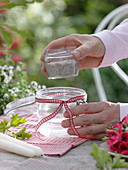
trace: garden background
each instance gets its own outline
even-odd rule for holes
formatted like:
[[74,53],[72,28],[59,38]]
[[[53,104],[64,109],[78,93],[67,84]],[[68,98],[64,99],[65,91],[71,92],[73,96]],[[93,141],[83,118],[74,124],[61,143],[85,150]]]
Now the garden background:
[[[94,82],[92,74],[91,69],[81,70],[78,77],[67,79],[63,79],[49,80],[41,71],[41,63],[40,59],[42,51],[48,43],[55,39],[74,33],[89,34],[93,33],[95,29],[100,22],[109,12],[115,8],[128,2],[127,0],[60,0],[0,0],[0,6],[0,66],[8,65],[7,66],[13,65],[14,67],[13,71],[16,73],[12,75],[12,79],[5,84],[4,77],[2,73],[2,66],[0,72],[0,99],[1,108],[2,110],[7,103],[17,98],[25,97],[26,93],[25,89],[35,88],[36,84],[35,84],[30,87],[30,82],[36,81],[40,85],[46,85],[46,87],[61,86],[69,86],[81,88],[87,91],[88,97],[88,102],[100,101],[99,100],[97,92]],[[128,88],[113,72],[109,67],[100,69],[102,76],[103,83],[105,87],[107,95],[109,101],[116,102],[128,102]],[[124,59],[118,63],[125,72],[128,73],[127,64]],[[13,95],[9,92],[9,88],[11,89],[17,86],[20,90],[20,95],[15,95],[13,90]],[[21,70],[15,72],[18,64]],[[5,93],[11,96],[9,99]],[[20,62],[24,63],[23,66]],[[7,101],[4,103],[5,99]],[[21,92],[23,93],[21,96]]]

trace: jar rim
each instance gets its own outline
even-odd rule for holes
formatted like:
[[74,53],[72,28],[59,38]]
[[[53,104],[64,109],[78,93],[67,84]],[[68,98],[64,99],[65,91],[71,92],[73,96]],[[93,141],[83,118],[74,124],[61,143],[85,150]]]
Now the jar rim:
[[25,97],[18,99],[16,99],[8,103],[6,106],[7,110],[9,108],[12,108],[16,106],[21,105],[28,102],[34,102],[35,96],[27,96],[29,97]]
[[[73,94],[74,94],[74,98],[75,96],[84,95],[86,100],[87,96],[87,95],[86,91],[80,88],[72,87],[48,87],[50,88],[42,89],[38,90],[36,93],[36,98],[43,98],[43,97],[47,98],[51,98],[55,95],[54,94],[58,93],[59,94],[65,94],[66,96],[66,92],[68,95],[69,92]],[[48,95],[49,93],[49,97]]]
[[68,57],[72,57],[72,53],[75,48],[76,47],[69,47],[67,48],[63,48],[53,49],[49,49],[45,50],[45,56],[43,57],[47,58],[45,57],[51,58],[55,58],[53,57],[59,58],[63,56],[63,57],[67,58]]

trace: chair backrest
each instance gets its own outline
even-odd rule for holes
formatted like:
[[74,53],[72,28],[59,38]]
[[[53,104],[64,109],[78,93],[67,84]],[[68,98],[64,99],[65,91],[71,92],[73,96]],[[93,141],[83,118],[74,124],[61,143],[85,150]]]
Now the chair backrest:
[[[95,33],[99,32],[105,29],[111,30],[124,19],[127,18],[128,18],[128,3],[126,4],[125,4],[117,8],[112,11],[104,18],[103,19],[100,23],[95,30],[94,34]],[[94,79],[98,93],[100,101],[107,101],[107,95],[106,95],[104,87],[102,82],[100,73],[99,68],[93,68],[92,71]],[[128,75],[121,69],[117,63],[115,63],[111,65],[111,67],[115,73],[120,77],[118,78],[121,78],[124,83],[128,86]]]

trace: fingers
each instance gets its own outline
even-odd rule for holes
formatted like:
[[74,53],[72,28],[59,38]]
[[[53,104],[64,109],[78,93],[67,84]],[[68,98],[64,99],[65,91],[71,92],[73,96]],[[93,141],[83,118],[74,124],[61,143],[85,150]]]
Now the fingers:
[[[94,139],[99,138],[100,140],[102,136],[103,137],[106,133],[106,126],[103,124],[98,124],[94,125],[81,127],[76,128],[76,129],[80,135],[82,137]],[[71,128],[70,127],[67,131],[68,134],[71,135],[75,135]]]
[[95,68],[99,66],[103,59],[103,57],[96,57],[98,58],[94,57],[88,56],[84,58],[81,60],[76,61],[78,62],[78,67],[81,71],[81,69],[86,69]]
[[60,38],[51,42],[52,43],[49,43],[45,49],[51,49],[64,48],[67,41],[68,36],[62,38]]
[[[103,102],[97,103],[99,102],[94,102],[96,103],[85,103],[81,105],[76,105],[78,106],[72,107],[70,109],[71,111],[73,116],[77,116],[81,114],[92,114],[101,112],[104,106]],[[67,112],[65,112],[64,115],[64,117],[68,118],[69,117]]]
[[100,133],[98,134],[92,135],[88,135],[80,136],[83,138],[95,140],[100,140],[104,138],[104,137],[108,135],[105,133]]
[[44,63],[42,63],[41,71],[45,73],[46,73],[46,69],[44,65]]
[[45,55],[45,51],[49,49],[56,49],[70,47],[75,47],[76,46],[75,42],[74,38],[75,40],[75,34],[74,36],[72,35],[68,36],[66,36],[62,38],[60,38],[51,42],[52,43],[49,43],[43,51],[42,53],[42,57],[41,60],[43,60],[43,56]]
[[50,49],[56,49],[61,48],[65,46],[65,38],[60,38],[60,39],[52,41],[52,42],[48,44],[44,50],[42,52],[41,61],[44,61],[44,57],[47,50]]
[[88,56],[90,53],[91,48],[87,45],[89,44],[88,43],[84,44],[79,47],[75,50],[74,49],[73,56],[76,60],[80,60]]
[[74,51],[73,55],[76,60],[83,60],[81,59],[88,57],[86,56],[97,57],[95,58],[99,57],[103,57],[105,53],[105,47],[101,40],[99,38],[92,36],[85,36],[85,38],[82,44]]
[[[100,114],[87,114],[81,115],[77,117],[74,117],[73,119],[75,127],[76,126],[86,126],[84,125],[88,126],[86,125],[97,124],[104,123],[104,121],[105,121],[103,116],[101,114],[103,113],[98,113]],[[63,120],[61,124],[62,126],[62,127],[66,128],[70,127],[70,123],[69,119],[64,119],[66,120]]]

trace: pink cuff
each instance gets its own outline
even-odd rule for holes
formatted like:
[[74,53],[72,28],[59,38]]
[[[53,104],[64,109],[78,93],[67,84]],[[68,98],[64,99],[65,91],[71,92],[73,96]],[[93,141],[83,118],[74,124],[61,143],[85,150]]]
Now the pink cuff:
[[124,117],[128,115],[128,103],[118,103],[120,106],[120,121],[122,121]]

